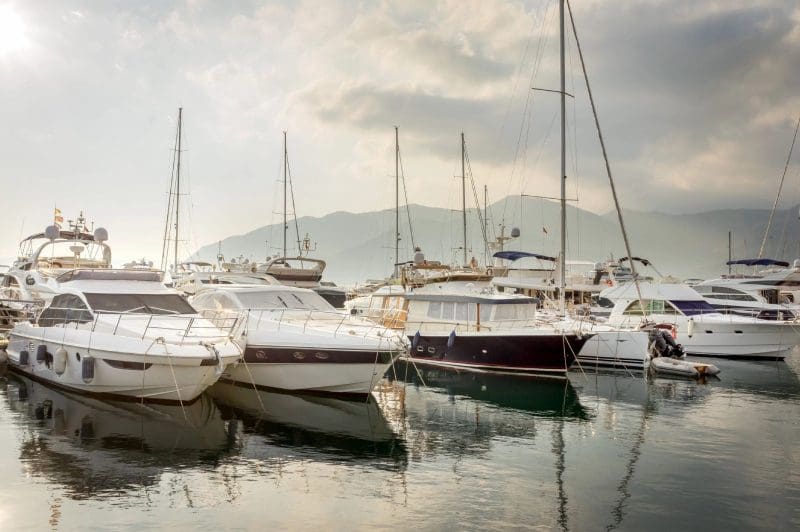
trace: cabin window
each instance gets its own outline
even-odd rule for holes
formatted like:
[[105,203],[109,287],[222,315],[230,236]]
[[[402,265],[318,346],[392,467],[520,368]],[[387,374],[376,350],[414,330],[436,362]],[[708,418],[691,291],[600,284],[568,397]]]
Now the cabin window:
[[427,316],[434,319],[441,319],[442,302],[429,302]]
[[689,316],[712,313],[717,313],[720,312],[716,309],[705,300],[694,300],[684,301],[676,300],[671,302],[679,312]]
[[[670,303],[663,300],[644,300],[646,312],[649,314],[663,314],[674,315],[680,313]],[[637,315],[641,316],[642,314],[641,306],[639,300],[637,300],[630,303],[623,313],[625,315]]]
[[288,291],[284,292],[262,291],[240,291],[235,294],[244,308],[253,309],[279,309],[334,311],[334,307],[317,294],[312,292],[292,292]]
[[491,317],[492,305],[488,304],[482,304],[480,307],[480,322],[486,322],[490,321]]
[[92,322],[93,318],[85,303],[77,295],[69,294],[62,294],[54,297],[50,304],[40,315],[38,321],[39,326],[44,327],[51,327],[59,324]]
[[442,305],[442,320],[453,321],[455,316],[455,303],[445,302]]
[[456,306],[455,320],[458,322],[468,322],[468,309],[469,303],[457,303]]
[[166,314],[196,314],[195,310],[178,294],[96,294],[86,293],[85,297],[93,310],[101,312],[161,315]]
[[501,304],[496,305],[495,318],[496,321],[514,320],[524,320],[533,318],[534,309],[534,305],[530,304]]

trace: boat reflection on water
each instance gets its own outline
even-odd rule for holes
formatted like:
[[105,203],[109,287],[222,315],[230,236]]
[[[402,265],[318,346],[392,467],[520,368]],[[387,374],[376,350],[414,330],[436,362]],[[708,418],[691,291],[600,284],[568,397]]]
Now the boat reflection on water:
[[16,421],[23,436],[20,446],[20,459],[29,474],[63,486],[70,497],[76,499],[112,497],[156,484],[165,470],[173,472],[207,464],[214,464],[232,448],[219,410],[206,395],[189,406],[143,404],[132,402],[111,402],[57,390],[9,371],[0,382],[0,395],[4,395],[10,410],[18,415]]
[[426,386],[438,393],[445,393],[453,402],[459,397],[469,398],[488,405],[530,413],[538,417],[554,417],[572,419],[586,419],[588,414],[579,401],[578,395],[569,381],[535,376],[451,370],[447,369],[416,366],[408,362],[399,361],[396,365],[395,372],[397,380],[418,386]]
[[[317,461],[328,461],[358,464],[396,470],[404,470],[407,463],[406,450],[401,438],[395,431],[372,396],[366,401],[352,401],[329,397],[268,391],[226,382],[218,382],[208,392],[222,411],[224,418],[230,422],[240,421],[241,428],[236,432],[248,439],[248,445],[241,445],[246,458],[266,460],[285,458],[289,455]],[[262,437],[253,440],[253,434]]]

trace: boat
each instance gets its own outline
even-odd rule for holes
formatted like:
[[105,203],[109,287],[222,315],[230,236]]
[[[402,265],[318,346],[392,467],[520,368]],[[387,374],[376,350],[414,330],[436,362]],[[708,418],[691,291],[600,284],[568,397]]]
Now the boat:
[[194,272],[184,276],[175,282],[174,287],[177,290],[187,296],[191,296],[208,287],[218,285],[244,284],[256,286],[266,286],[280,284],[276,279],[268,275],[243,271],[215,271],[213,272]]
[[650,363],[650,367],[653,372],[659,375],[668,375],[696,379],[700,379],[719,374],[720,371],[718,367],[712,364],[690,361],[678,358],[666,357],[654,357]]
[[109,398],[161,402],[192,402],[241,356],[238,347],[231,339],[240,323],[235,317],[218,323],[223,330],[202,317],[175,291],[163,285],[163,272],[134,270],[96,269],[74,269],[48,280],[48,284],[55,294],[34,320],[18,322],[9,333],[8,360],[11,369],[52,385],[73,391]]
[[243,363],[227,372],[225,380],[267,389],[361,397],[367,396],[382,378],[395,359],[407,350],[407,344],[401,336],[368,320],[337,310],[312,290],[281,285],[266,286],[228,285],[208,288],[194,296],[191,303],[211,320],[228,319],[232,315],[243,315],[245,322],[242,339],[244,353]]
[[[601,293],[601,298],[613,305],[607,323],[614,326],[637,329],[647,321],[674,325],[676,332],[676,340],[688,355],[736,357],[759,359],[782,359],[789,355],[794,347],[800,343],[800,329],[792,322],[769,321],[734,315],[724,315],[712,306],[696,291],[685,285],[677,283],[656,283],[640,281],[638,293],[632,282],[608,288]],[[639,293],[645,306],[643,313]]]
[[546,374],[563,377],[592,333],[542,324],[536,320],[537,299],[521,295],[441,290],[409,293],[405,296],[408,306],[405,331],[412,343],[408,359],[419,364],[483,371]]
[[0,331],[9,331],[15,323],[32,319],[42,306],[51,300],[58,290],[51,280],[74,268],[110,269],[112,253],[108,242],[108,231],[100,227],[92,231],[82,211],[75,220],[69,220],[69,229],[62,229],[60,224],[64,221],[60,210],[55,209],[54,224],[45,228],[43,232],[30,235],[20,242],[18,256],[6,272],[0,275]]
[[788,262],[772,259],[739,259],[728,261],[728,265],[782,267],[777,270],[748,275],[728,275],[700,282],[692,287],[719,311],[726,314],[734,314],[768,320],[787,321],[800,317],[800,301],[797,294],[800,289],[800,261],[796,261],[790,269]]

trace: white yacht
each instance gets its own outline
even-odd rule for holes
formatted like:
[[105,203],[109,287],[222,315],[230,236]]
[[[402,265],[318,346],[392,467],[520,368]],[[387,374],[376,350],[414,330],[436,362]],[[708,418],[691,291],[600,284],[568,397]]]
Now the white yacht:
[[408,345],[396,332],[359,317],[336,310],[319,295],[308,289],[285,286],[220,285],[202,291],[193,297],[192,304],[211,320],[238,314],[245,314],[245,330],[241,341],[245,344],[243,363],[230,371],[226,379],[245,384],[270,389],[361,396],[368,395],[397,357],[406,351]]
[[686,353],[695,355],[769,359],[784,359],[800,341],[800,329],[792,322],[769,321],[734,315],[724,315],[708,303],[698,292],[683,284],[639,282],[639,287],[646,310],[643,314],[636,288],[632,282],[605,289],[601,294],[601,300],[613,305],[608,320],[609,325],[637,328],[646,320],[675,325],[676,339],[683,347]]
[[38,380],[71,390],[114,398],[144,400],[159,402],[191,402],[218,379],[224,370],[240,358],[240,351],[231,338],[237,333],[237,319],[228,320],[222,329],[203,318],[176,292],[163,286],[163,272],[105,269],[76,269],[47,280],[46,285],[54,295],[35,320],[18,322],[9,333],[8,358],[11,368]]
[[723,313],[737,314],[771,320],[793,320],[800,316],[800,261],[796,261],[791,269],[788,262],[769,259],[739,259],[727,263],[733,265],[780,267],[776,269],[747,275],[743,274],[725,275],[717,279],[707,280],[695,284],[693,288],[703,295],[713,306]]

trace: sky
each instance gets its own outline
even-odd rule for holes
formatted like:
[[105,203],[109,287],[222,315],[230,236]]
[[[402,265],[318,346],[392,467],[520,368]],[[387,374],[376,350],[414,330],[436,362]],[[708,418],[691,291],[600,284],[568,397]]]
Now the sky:
[[[14,257],[19,239],[51,224],[54,205],[71,219],[81,211],[109,232],[117,263],[139,257],[160,258],[178,107],[183,107],[184,252],[279,220],[281,208],[282,132],[287,131],[289,161],[298,216],[321,216],[334,211],[364,212],[394,207],[394,126],[398,126],[403,170],[411,203],[453,208],[460,207],[460,132],[465,134],[470,172],[479,191],[486,184],[491,201],[520,194],[555,196],[559,193],[558,95],[530,88],[558,89],[557,1],[477,0],[275,2],[194,0],[176,1],[0,1],[0,179],[4,212],[0,241],[0,257]],[[681,213],[734,207],[771,208],[800,110],[800,5],[793,1],[575,0],[572,8],[623,208]],[[573,36],[567,42],[568,142],[568,194],[581,207],[600,214],[613,208]],[[782,203],[799,202],[800,167],[795,158],[789,167]]]

